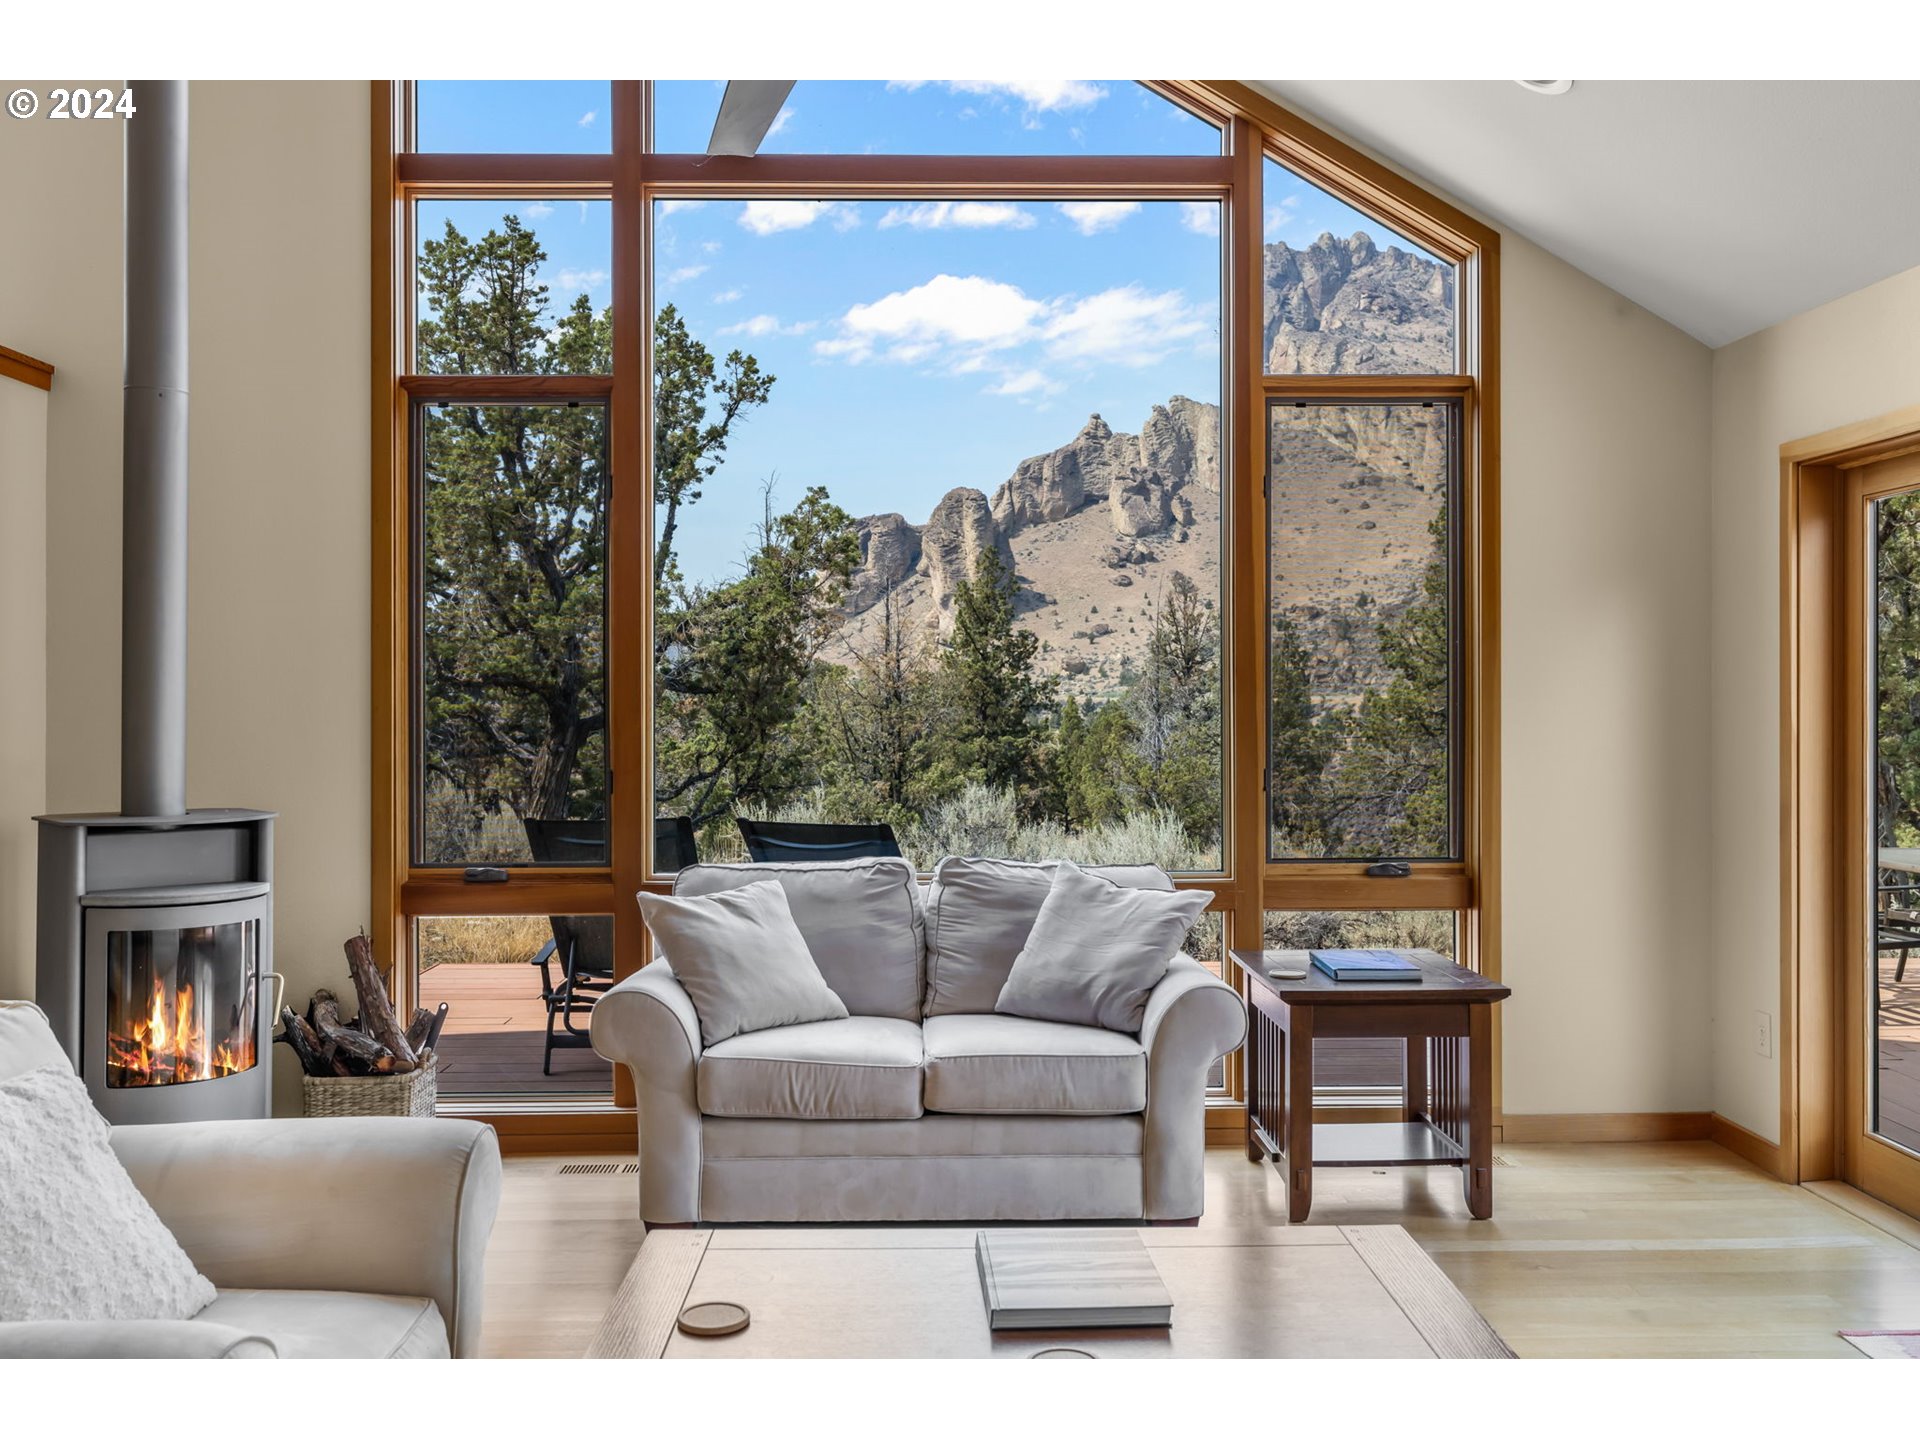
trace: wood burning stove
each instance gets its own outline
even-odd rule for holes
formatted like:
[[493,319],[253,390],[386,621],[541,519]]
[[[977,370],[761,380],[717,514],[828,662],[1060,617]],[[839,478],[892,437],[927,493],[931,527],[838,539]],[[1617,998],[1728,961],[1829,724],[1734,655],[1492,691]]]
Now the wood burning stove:
[[196,1119],[261,1118],[271,1113],[269,1044],[277,1000],[271,992],[271,813],[209,809],[163,820],[109,815],[41,817],[37,997],[102,1114],[114,1124]]
[[271,1027],[277,1007],[262,992],[271,976],[272,814],[263,811],[186,809],[188,445],[188,95],[185,81],[131,81],[138,117],[125,131],[125,353],[123,441],[121,725],[121,813],[40,817],[36,996],[101,1113],[114,1124],[269,1115]]

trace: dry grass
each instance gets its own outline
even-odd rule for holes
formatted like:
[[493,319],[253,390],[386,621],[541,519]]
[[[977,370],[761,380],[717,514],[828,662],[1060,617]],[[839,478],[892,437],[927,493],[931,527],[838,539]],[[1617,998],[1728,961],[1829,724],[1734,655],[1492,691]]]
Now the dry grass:
[[546,916],[512,916],[508,917],[436,918],[419,920],[419,966],[422,971],[441,964],[528,964],[545,943],[552,939],[552,930]]

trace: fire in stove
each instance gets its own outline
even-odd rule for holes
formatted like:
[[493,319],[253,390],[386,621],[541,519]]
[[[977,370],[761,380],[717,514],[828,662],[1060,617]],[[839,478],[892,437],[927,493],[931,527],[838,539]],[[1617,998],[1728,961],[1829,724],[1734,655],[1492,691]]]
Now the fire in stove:
[[242,1017],[236,1010],[228,1015],[225,1038],[212,1042],[192,984],[182,984],[169,1001],[166,985],[156,979],[148,1013],[133,1020],[124,1033],[109,1034],[108,1084],[117,1088],[196,1081],[238,1073],[255,1064],[255,1042],[251,1017]]

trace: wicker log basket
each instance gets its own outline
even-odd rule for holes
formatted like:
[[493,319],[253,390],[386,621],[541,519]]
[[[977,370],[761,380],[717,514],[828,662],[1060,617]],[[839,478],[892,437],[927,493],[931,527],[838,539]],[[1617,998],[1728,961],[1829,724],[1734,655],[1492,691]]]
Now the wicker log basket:
[[383,1116],[432,1117],[437,1102],[437,1059],[434,1048],[449,1008],[443,1003],[434,1013],[418,1008],[404,1027],[393,1010],[384,980],[374,963],[369,942],[362,934],[345,943],[348,967],[359,1001],[359,1014],[350,1020],[342,1018],[338,998],[329,990],[316,990],[304,1017],[283,1006],[279,1039],[293,1051],[303,1069],[304,1107],[307,1117]]
[[437,1097],[437,1066],[430,1051],[426,1053],[421,1067],[408,1074],[378,1075],[362,1077],[322,1077],[303,1075],[306,1117],[312,1118],[352,1116],[394,1116],[430,1118],[434,1115]]

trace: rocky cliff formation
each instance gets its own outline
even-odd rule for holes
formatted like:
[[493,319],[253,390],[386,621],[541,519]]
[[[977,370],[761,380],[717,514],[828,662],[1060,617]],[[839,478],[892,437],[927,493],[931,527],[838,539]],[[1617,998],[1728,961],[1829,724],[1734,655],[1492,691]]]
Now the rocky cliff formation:
[[1264,268],[1266,369],[1271,374],[1452,373],[1456,368],[1453,269],[1395,246],[1381,251],[1367,235],[1357,233],[1343,241],[1325,233],[1300,251],[1279,242],[1265,246]]
[[[949,491],[920,526],[897,513],[865,517],[857,523],[862,560],[847,589],[847,624],[825,658],[842,662],[870,646],[888,596],[895,620],[917,636],[937,636],[951,627],[953,590],[989,545],[1022,577],[1019,622],[1041,637],[1040,662],[1080,699],[1103,699],[1123,688],[1143,657],[1161,597],[1178,570],[1217,604],[1221,580],[1221,433],[1217,406],[1177,395],[1148,414],[1136,434],[1116,431],[1096,413],[1060,448],[1022,460],[992,494],[966,486]],[[1376,632],[1416,599],[1433,542],[1427,527],[1443,508],[1449,451],[1439,411],[1347,404],[1276,411],[1271,434],[1278,483],[1270,504],[1271,591],[1276,609],[1292,621],[1312,655],[1314,688],[1325,704],[1350,704],[1382,677]],[[1432,373],[1454,369],[1452,270],[1398,249],[1379,250],[1363,235],[1340,242],[1325,234],[1305,250],[1266,247],[1268,369],[1278,373]]]

